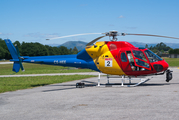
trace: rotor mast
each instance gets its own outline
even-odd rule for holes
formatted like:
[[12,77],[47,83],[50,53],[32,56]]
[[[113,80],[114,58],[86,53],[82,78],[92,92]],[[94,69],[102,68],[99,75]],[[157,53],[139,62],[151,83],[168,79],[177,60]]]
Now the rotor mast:
[[105,35],[113,38],[112,39],[111,41],[117,41],[118,32],[113,30],[114,31],[106,32]]

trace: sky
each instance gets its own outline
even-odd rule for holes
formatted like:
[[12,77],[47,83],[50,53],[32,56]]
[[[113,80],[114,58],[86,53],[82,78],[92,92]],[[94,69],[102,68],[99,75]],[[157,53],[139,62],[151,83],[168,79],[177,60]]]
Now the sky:
[[[71,35],[75,34],[92,33],[101,33],[108,32],[112,30],[115,30],[119,32],[145,34],[163,35],[164,36],[179,37],[179,0],[0,0],[0,18],[0,38],[5,39],[9,39],[13,42],[18,41],[23,42],[38,42],[42,44],[62,44],[68,41],[80,41],[89,42],[97,37],[101,36],[100,34],[77,36],[66,38],[47,40],[56,37]],[[153,37],[129,36],[119,36],[117,40],[131,42],[156,43],[164,42],[167,43],[179,43],[179,40],[163,38]],[[103,41],[108,41],[110,37],[105,37],[100,40]]]

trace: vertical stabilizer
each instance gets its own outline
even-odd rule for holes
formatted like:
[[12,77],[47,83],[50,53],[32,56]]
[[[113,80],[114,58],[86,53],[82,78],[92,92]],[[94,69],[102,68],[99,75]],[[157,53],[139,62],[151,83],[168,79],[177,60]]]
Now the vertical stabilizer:
[[6,44],[11,55],[13,59],[18,59],[18,55],[16,50],[11,41],[9,40],[11,39],[6,39],[4,40]]
[[4,40],[12,57],[13,58],[12,61],[14,61],[13,68],[12,70],[17,73],[18,71],[19,73],[20,67],[23,72],[24,70],[22,63],[22,60],[20,56],[20,54],[18,48],[15,48],[11,41],[9,40],[11,39],[6,39]]

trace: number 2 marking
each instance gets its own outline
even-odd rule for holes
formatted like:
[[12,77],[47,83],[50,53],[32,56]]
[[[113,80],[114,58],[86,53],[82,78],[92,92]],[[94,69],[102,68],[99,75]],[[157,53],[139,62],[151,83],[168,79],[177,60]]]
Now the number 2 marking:
[[113,66],[112,62],[112,58],[106,58],[105,61],[105,67],[112,67]]
[[110,61],[107,61],[107,66],[110,66]]

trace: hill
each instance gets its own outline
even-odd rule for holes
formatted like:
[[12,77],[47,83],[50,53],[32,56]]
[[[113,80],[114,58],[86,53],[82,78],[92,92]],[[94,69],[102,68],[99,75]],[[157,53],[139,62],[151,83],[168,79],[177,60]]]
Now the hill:
[[67,41],[69,42],[64,42],[66,43],[62,44],[59,46],[57,47],[64,46],[68,48],[68,49],[72,48],[72,50],[75,46],[78,50],[81,50],[85,48],[87,43],[82,41]]
[[[87,43],[88,42],[78,41],[69,41],[65,43],[58,46],[59,47],[60,46],[64,46],[68,48],[68,49],[72,48],[72,49],[76,46],[78,50],[81,50],[85,48]],[[129,42],[136,47],[145,47],[146,43],[148,46],[148,47],[157,45],[159,43],[149,43],[135,42]],[[179,48],[179,43],[165,43],[166,45],[174,49],[177,48]]]

